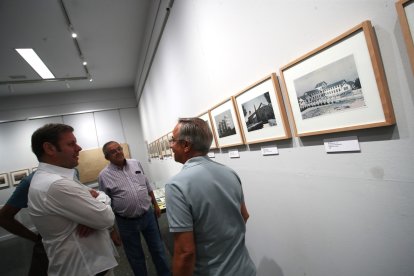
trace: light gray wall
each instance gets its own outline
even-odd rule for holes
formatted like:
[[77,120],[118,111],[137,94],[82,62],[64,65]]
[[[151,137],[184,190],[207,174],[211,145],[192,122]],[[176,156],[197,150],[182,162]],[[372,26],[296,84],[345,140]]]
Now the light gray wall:
[[[196,116],[272,72],[279,74],[279,68],[366,20],[371,20],[377,35],[397,121],[395,126],[302,138],[296,138],[265,144],[279,147],[279,155],[262,157],[259,145],[236,147],[240,152],[240,159],[229,159],[226,150],[216,151],[216,160],[233,168],[241,175],[247,204],[251,217],[247,224],[246,244],[258,270],[258,275],[289,276],[305,275],[324,276],[365,276],[414,275],[414,176],[413,172],[414,140],[414,81],[396,13],[394,0],[335,1],[307,0],[289,1],[217,0],[201,1],[182,0],[175,1],[151,71],[138,107],[144,140],[151,142],[172,130],[178,117]],[[362,152],[338,154],[325,154],[323,138],[357,135]],[[172,175],[179,171],[181,166],[172,160],[152,160],[148,165],[151,178],[161,186]]]

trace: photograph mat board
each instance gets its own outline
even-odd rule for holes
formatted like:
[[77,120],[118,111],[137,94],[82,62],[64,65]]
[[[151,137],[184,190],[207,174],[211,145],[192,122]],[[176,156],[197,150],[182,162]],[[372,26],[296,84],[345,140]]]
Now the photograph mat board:
[[[210,112],[212,119],[213,126],[217,136],[217,142],[219,147],[231,146],[236,145],[243,144],[243,140],[241,136],[238,121],[232,99],[230,99],[212,109]],[[235,134],[223,137],[219,137],[218,126],[216,122],[216,117],[221,118],[222,114],[230,110],[230,118],[232,121],[232,126],[234,125],[235,130]]]
[[[377,84],[375,80],[375,74],[372,65],[369,51],[364,34],[364,32],[361,28],[358,32],[337,43],[332,47],[327,48],[318,53],[283,71],[283,75],[285,82],[293,115],[298,133],[303,133],[340,128],[344,128],[356,125],[370,124],[385,121],[385,117]],[[316,69],[327,65],[339,59],[346,57],[353,54],[361,85],[366,93],[364,93],[364,97],[366,108],[355,109],[345,112],[334,113],[327,116],[316,117],[306,120],[302,120],[302,115],[297,100],[297,94],[295,89],[294,80],[311,73]],[[315,130],[315,125],[318,126]]]
[[8,174],[6,173],[1,173],[0,176],[0,188],[10,187],[9,186]]
[[[281,137],[288,138],[288,135],[285,130],[286,126],[281,113],[279,104],[280,104],[276,96],[276,92],[271,77],[263,82],[249,89],[243,93],[236,96],[235,99],[238,110],[240,117],[241,124],[246,141],[246,143],[253,141],[264,140],[268,140],[274,138]],[[248,128],[243,111],[243,105],[244,105],[259,97],[261,99],[263,95],[268,92],[269,93],[270,99],[272,106],[275,119],[275,125],[266,127],[256,130],[252,131],[248,131]]]

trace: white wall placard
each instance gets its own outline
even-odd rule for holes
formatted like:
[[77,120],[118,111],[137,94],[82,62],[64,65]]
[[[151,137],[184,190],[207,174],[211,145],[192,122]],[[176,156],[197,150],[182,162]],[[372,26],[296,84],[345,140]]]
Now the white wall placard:
[[349,137],[342,137],[338,138],[324,139],[324,143],[326,153],[339,152],[351,152],[360,151],[359,142],[357,137],[355,136],[351,136]]
[[270,146],[266,147],[262,147],[261,150],[263,156],[270,155],[276,155],[280,154],[278,152],[278,148],[275,146]]
[[213,158],[215,158],[215,153],[211,151],[209,152],[208,153],[208,157]]
[[235,150],[229,150],[229,151],[228,153],[230,158],[239,158],[240,156],[238,151],[237,149]]

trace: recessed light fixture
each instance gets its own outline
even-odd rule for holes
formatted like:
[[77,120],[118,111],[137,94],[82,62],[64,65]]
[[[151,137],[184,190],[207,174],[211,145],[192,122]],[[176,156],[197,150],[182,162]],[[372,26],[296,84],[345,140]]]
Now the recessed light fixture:
[[52,73],[47,67],[37,54],[32,48],[16,48],[15,50],[19,53],[32,68],[44,79],[52,79],[56,77],[52,74]]
[[73,32],[72,35],[73,38],[76,38],[77,36],[77,34]]
[[86,66],[87,64],[86,60],[85,62],[84,60],[83,65]]
[[91,78],[88,80],[91,82],[94,80]]

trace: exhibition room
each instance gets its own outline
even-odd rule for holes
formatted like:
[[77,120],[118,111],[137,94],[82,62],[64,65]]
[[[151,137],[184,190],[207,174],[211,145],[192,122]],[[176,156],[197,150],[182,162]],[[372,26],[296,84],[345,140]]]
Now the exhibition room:
[[[397,276],[414,275],[414,45],[414,0],[408,0],[324,0],[255,0],[124,0],[120,1],[100,0],[77,1],[73,0],[7,0],[0,3],[0,32],[3,36],[0,54],[0,207],[4,206],[23,179],[38,169],[39,163],[31,147],[31,136],[38,128],[50,123],[71,125],[79,147],[79,182],[91,189],[99,189],[98,176],[111,160],[101,150],[108,141],[118,141],[125,157],[139,160],[161,210],[158,225],[170,265],[174,256],[174,236],[169,230],[165,185],[184,168],[174,153],[173,145],[177,138],[173,131],[179,118],[199,117],[206,122],[213,136],[208,158],[232,169],[239,177],[249,218],[245,226],[245,245],[258,275],[285,276],[311,275],[316,276]],[[34,242],[0,228],[0,276],[28,275]],[[120,245],[114,275],[134,275]],[[42,60],[50,74],[43,76],[24,57],[28,49]],[[32,232],[38,232],[26,207],[14,217]],[[148,250],[144,245],[149,275],[157,275]],[[211,194],[201,195],[207,202]]]

